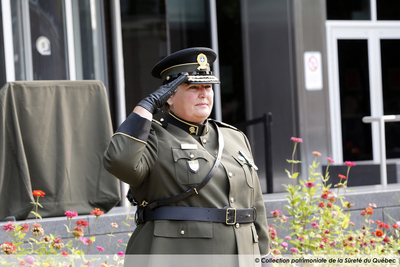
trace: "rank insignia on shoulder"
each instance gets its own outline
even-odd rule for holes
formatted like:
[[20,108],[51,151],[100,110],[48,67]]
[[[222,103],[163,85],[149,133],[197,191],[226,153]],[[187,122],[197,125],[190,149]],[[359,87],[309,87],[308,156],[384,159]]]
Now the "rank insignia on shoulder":
[[242,151],[239,151],[239,154],[242,156],[249,166],[253,167],[257,172],[258,168],[254,163],[254,162],[249,159]]
[[198,149],[197,144],[181,144],[181,149],[184,150],[194,150]]
[[197,173],[199,170],[199,161],[197,160],[188,160],[187,162],[189,170],[193,173]]

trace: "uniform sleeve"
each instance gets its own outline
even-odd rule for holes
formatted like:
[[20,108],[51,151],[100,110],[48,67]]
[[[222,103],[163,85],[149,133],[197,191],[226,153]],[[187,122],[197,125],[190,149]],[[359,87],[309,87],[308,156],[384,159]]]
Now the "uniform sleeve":
[[[261,256],[267,256],[270,252],[270,240],[268,230],[268,225],[265,206],[262,191],[257,173],[254,169],[255,174],[254,189],[255,206],[257,211],[257,217],[255,223],[256,228],[258,236],[258,240],[260,251]],[[247,137],[243,134],[245,138],[248,149],[252,153],[250,145]]]
[[154,132],[151,129],[152,122],[142,117],[135,113],[131,113],[127,119],[122,123],[116,132],[112,137],[109,145],[104,154],[103,163],[106,170],[122,181],[133,186],[140,185],[148,175],[155,163],[157,158],[157,143]]

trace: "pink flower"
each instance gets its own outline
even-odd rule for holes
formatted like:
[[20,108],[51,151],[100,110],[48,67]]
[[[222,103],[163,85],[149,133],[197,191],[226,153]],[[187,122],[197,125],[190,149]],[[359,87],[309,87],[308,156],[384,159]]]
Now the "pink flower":
[[332,203],[328,202],[327,205],[327,207],[331,208],[332,207]]
[[118,228],[118,224],[116,223],[111,223],[111,226],[114,228]]
[[297,239],[301,242],[305,241],[304,240],[304,239],[300,237]]
[[348,161],[346,161],[344,162],[346,166],[351,167],[355,166],[356,164],[354,162]]
[[323,202],[321,202],[317,205],[321,208],[324,208],[325,206]]
[[315,228],[319,228],[319,227],[318,223],[314,222],[312,222],[311,225]]
[[328,162],[330,163],[334,163],[334,160],[332,158],[328,157],[327,158]]
[[284,215],[282,215],[280,219],[282,222],[286,222],[288,219],[288,217]]
[[282,247],[287,248],[288,246],[289,245],[285,242],[282,242],[281,245]]
[[291,251],[295,253],[297,253],[297,249],[295,248],[290,248],[290,252]]
[[19,265],[21,266],[25,266],[27,264],[24,260],[20,260]]
[[124,243],[123,242],[121,239],[118,239],[119,244],[120,243]]
[[305,185],[310,188],[314,187],[315,185],[315,183],[311,182],[307,182]]
[[28,223],[24,223],[21,227],[21,231],[28,232],[29,230],[30,225]]
[[369,207],[370,206],[374,208],[377,208],[377,205],[374,203],[369,203]]
[[3,231],[6,231],[10,233],[11,231],[15,230],[16,227],[14,223],[10,221],[6,224],[4,225],[3,226]]
[[353,226],[355,225],[355,223],[350,221],[349,224]]
[[323,248],[324,246],[324,244],[320,244],[320,248]]
[[74,211],[69,211],[69,210],[65,212],[65,214],[67,217],[67,219],[70,219],[74,217],[78,216],[78,213]]
[[285,239],[289,240],[293,239],[289,236],[285,236]]
[[338,214],[336,211],[332,211],[331,213],[331,217],[335,218],[336,216],[337,218]]
[[63,251],[61,254],[66,257],[68,256],[68,252],[67,251]]
[[84,237],[79,237],[79,238],[84,245],[88,245],[89,243],[89,241],[87,240],[90,240]]
[[97,246],[97,250],[102,251],[103,253],[104,249],[104,248],[100,246]]
[[297,143],[302,143],[303,139],[302,141],[302,138],[291,137],[291,139],[289,139]]
[[274,217],[276,218],[279,217],[280,214],[282,214],[282,211],[278,210],[274,210],[276,211],[272,211],[270,212],[273,216]]
[[125,254],[121,251],[122,252],[118,252],[118,256],[122,258],[122,256],[123,258]]
[[314,154],[316,156],[321,156],[321,153],[317,151],[313,151],[312,154]]
[[29,256],[25,259],[26,262],[30,264],[34,264],[35,261],[34,258],[35,257]]

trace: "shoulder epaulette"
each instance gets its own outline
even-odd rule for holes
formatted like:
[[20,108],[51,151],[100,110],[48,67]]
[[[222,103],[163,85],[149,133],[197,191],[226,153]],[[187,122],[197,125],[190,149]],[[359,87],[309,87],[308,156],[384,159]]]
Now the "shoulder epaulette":
[[212,119],[209,120],[212,120],[217,123],[218,126],[222,127],[226,127],[236,130],[240,130],[235,127],[226,123]]

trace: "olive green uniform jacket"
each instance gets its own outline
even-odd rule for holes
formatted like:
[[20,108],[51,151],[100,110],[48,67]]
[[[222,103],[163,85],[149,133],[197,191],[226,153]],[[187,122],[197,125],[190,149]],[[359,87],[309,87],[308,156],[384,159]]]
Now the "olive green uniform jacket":
[[[224,148],[220,165],[211,180],[195,195],[173,204],[179,206],[222,208],[227,206],[235,208],[256,208],[257,213],[256,222],[231,225],[221,223],[190,221],[173,221],[163,220],[149,221],[138,225],[130,239],[126,250],[126,254],[238,254],[265,255],[269,253],[270,249],[266,212],[258,178],[255,168],[248,140],[242,132],[231,126],[219,122],[220,129],[224,138]],[[213,166],[218,150],[217,132],[214,125],[208,121],[203,125],[185,122],[171,114],[161,123],[157,121],[152,122],[132,113],[113,136],[104,156],[104,165],[107,170],[125,183],[129,184],[136,202],[150,202],[179,194],[201,182]],[[199,163],[194,168],[189,166],[190,160]],[[239,150],[245,155],[248,161],[240,155]]]

